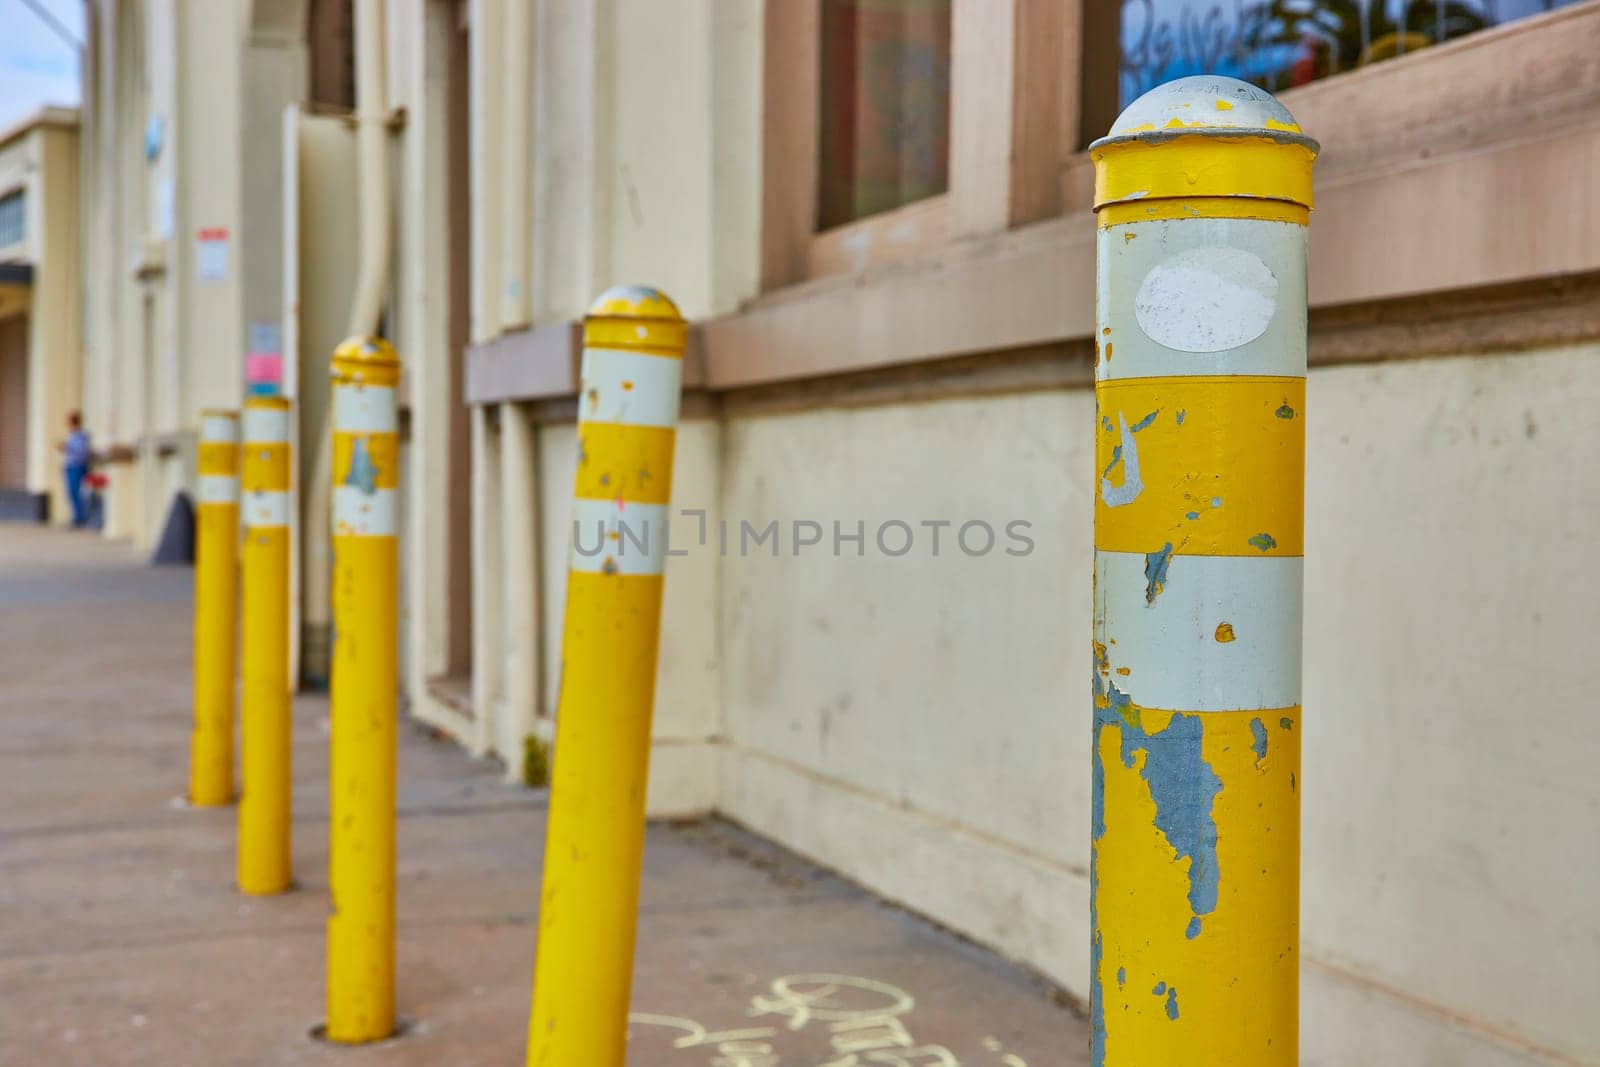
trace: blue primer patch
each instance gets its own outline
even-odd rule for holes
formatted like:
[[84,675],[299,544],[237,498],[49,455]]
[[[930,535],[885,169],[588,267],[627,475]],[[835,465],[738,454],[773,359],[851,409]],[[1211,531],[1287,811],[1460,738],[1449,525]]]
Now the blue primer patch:
[[1175,987],[1170,987],[1167,991],[1166,1012],[1169,1020],[1176,1021],[1179,1017],[1179,1010],[1177,1000],[1177,996]]
[[376,493],[376,482],[379,472],[378,468],[371,458],[367,446],[367,439],[359,437],[354,440],[350,469],[343,484],[357,488],[363,493],[369,495]]
[[1114,426],[1109,417],[1102,415],[1102,426],[1104,430],[1108,432],[1112,430]]
[[1179,409],[1176,414],[1176,423],[1181,426],[1183,423],[1186,416],[1186,409]]
[[1167,579],[1173,549],[1173,545],[1168,541],[1158,552],[1147,553],[1144,573],[1147,580],[1146,597],[1147,605],[1152,605],[1163,590]]
[[1279,723],[1280,727],[1284,730],[1289,731],[1293,729],[1293,722],[1292,718],[1286,716],[1280,718]]
[[1126,969],[1124,966],[1123,968],[1119,968],[1117,978],[1119,988],[1125,986],[1126,982]]
[[1191,511],[1186,514],[1186,518],[1192,521],[1199,519],[1200,513],[1196,511]]
[[1103,480],[1109,478],[1111,473],[1121,461],[1122,457],[1122,446],[1119,444],[1114,447],[1111,460],[1103,472],[1102,476]]
[[[1105,1018],[1104,997],[1100,976],[1102,960],[1102,937],[1098,922],[1098,848],[1091,847],[1091,1061],[1092,1067],[1104,1067],[1107,1037]],[[1104,814],[1105,776],[1099,745],[1101,731],[1108,718],[1101,710],[1110,711],[1117,696],[1114,685],[1108,695],[1097,669],[1092,676],[1094,719],[1094,751],[1092,765],[1092,837],[1096,844],[1106,832]],[[1128,705],[1128,698],[1123,694],[1122,705]],[[1119,969],[1119,983],[1126,973]],[[1113,710],[1109,717],[1114,719],[1117,715]],[[1095,659],[1100,662],[1098,650]]]
[[1191,919],[1186,930],[1186,939],[1193,940],[1197,938],[1202,931],[1202,920],[1197,916]]
[[[1103,995],[1099,974],[1102,957],[1102,940],[1098,927],[1097,910],[1092,904],[1091,985],[1091,1067],[1104,1067],[1106,1051],[1107,1036]],[[1092,886],[1092,901],[1095,892]],[[1097,880],[1092,876],[1092,884]]]
[[1153,411],[1136,423],[1130,427],[1131,432],[1139,432],[1151,425],[1160,413],[1159,407],[1157,410]]
[[[1121,737],[1120,754],[1125,767],[1133,768],[1137,751],[1147,754],[1141,776],[1148,784],[1156,809],[1154,823],[1180,858],[1190,859],[1188,899],[1195,918],[1213,913],[1219,898],[1220,869],[1217,853],[1218,832],[1213,816],[1213,801],[1224,785],[1202,755],[1203,717],[1192,714],[1174,714],[1166,728],[1154,734],[1147,733],[1130,696],[1096,673],[1093,679],[1096,724],[1093,796],[1094,837],[1097,842],[1105,833],[1104,773],[1099,744],[1101,730],[1110,725],[1118,728]],[[1097,871],[1091,870],[1092,892],[1097,892]]]
[[1248,538],[1248,543],[1262,552],[1265,552],[1277,547],[1277,541],[1269,534],[1264,532]]
[[1254,741],[1252,748],[1258,763],[1266,758],[1268,747],[1268,731],[1260,718],[1251,719],[1250,726]]
[[1167,986],[1165,982],[1161,982],[1156,985],[1152,991],[1152,995],[1159,997],[1164,995],[1167,990]]
[[1211,508],[1220,508],[1222,505],[1222,498],[1219,496],[1211,498]]

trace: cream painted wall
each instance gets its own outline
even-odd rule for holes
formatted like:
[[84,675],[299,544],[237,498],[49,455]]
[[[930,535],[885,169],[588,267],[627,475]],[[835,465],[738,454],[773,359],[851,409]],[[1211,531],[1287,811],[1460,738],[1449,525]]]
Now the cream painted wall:
[[52,522],[69,523],[72,513],[63,486],[56,443],[65,438],[67,413],[80,407],[82,358],[80,334],[82,311],[79,269],[78,133],[74,111],[47,108],[32,127],[0,144],[0,192],[23,189],[26,213],[24,240],[6,256],[32,266],[33,278],[27,294],[28,366],[26,487],[33,493],[49,493]]
[[[1319,369],[1310,379],[1305,775],[1305,1050],[1308,1063],[1560,1063],[1600,1056],[1586,1006],[1600,995],[1594,892],[1600,880],[1592,791],[1600,728],[1589,709],[1600,668],[1585,649],[1600,619],[1600,582],[1582,565],[1600,500],[1600,345],[1536,353]],[[831,552],[722,562],[725,748],[721,811],[1086,993],[1091,393],[1075,391],[735,420],[727,426],[723,502],[728,517],[831,520],[1031,519],[1037,551],[1023,558],[908,555],[831,558]]]

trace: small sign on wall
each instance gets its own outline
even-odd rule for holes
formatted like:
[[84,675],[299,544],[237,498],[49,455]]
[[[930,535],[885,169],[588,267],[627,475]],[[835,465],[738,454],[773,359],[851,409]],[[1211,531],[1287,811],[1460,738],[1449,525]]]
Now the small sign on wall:
[[281,351],[281,330],[277,321],[255,321],[249,325],[246,361],[246,391],[253,395],[281,395],[283,383],[283,361]]
[[228,230],[222,227],[202,228],[197,231],[196,266],[198,280],[204,282],[225,281],[228,275]]

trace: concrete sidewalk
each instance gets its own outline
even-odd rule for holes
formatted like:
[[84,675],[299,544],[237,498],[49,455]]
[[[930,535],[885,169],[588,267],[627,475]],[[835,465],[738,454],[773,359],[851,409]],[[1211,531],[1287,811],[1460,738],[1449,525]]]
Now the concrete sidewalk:
[[[544,794],[502,784],[500,771],[409,725],[401,729],[398,1009],[411,1023],[405,1036],[378,1046],[336,1050],[307,1036],[323,1012],[323,922],[326,910],[326,700],[308,696],[296,702],[295,893],[247,900],[232,889],[234,809],[185,810],[173,801],[185,788],[189,710],[189,572],[144,568],[121,547],[87,536],[0,524],[0,1065],[519,1064],[523,1056],[543,840]],[[646,856],[629,1064],[647,1067],[1067,1066],[1088,1063],[1086,1024],[1044,984],[727,823],[651,827]],[[982,871],[952,871],[951,878],[982,879]]]

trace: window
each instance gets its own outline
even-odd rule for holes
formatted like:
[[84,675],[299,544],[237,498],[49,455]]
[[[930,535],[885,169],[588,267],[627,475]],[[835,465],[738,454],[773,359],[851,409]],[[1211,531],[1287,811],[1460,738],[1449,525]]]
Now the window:
[[941,194],[949,188],[949,169],[952,0],[823,0],[820,22],[817,229],[824,230]]
[[1154,86],[1185,75],[1213,73],[1236,77],[1277,92],[1530,16],[1570,5],[1577,0],[1205,0],[1120,0],[1120,20],[1109,4],[1086,3],[1086,40],[1103,40],[1115,33],[1120,46],[1097,62],[1085,57],[1085,132],[1107,129],[1121,108]]
[[26,207],[25,190],[19,189],[0,197],[0,248],[22,243],[26,232]]

